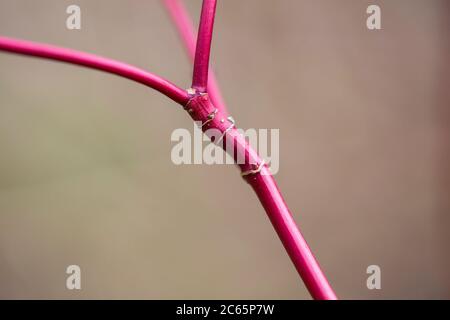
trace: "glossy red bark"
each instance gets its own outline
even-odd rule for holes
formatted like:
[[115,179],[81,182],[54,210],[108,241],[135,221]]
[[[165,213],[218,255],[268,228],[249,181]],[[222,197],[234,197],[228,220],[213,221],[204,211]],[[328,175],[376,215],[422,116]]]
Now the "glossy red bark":
[[186,91],[155,75],[124,63],[86,53],[68,49],[26,41],[0,37],[0,50],[66,62],[104,71],[118,75],[141,83],[159,91],[184,107],[195,121],[201,121],[203,131],[214,128],[220,131],[223,135],[223,147],[227,151],[227,143],[234,145],[232,157],[247,160],[238,164],[247,181],[252,187],[257,195],[285,248],[313,298],[318,299],[337,299],[335,295],[315,258],[297,226],[269,170],[262,160],[246,141],[244,137],[237,131],[224,106],[213,105],[205,92],[207,88],[210,50],[216,0],[205,0],[203,5],[194,65],[193,90]]
[[[194,64],[197,36],[194,30],[193,23],[189,16],[187,11],[182,1],[178,0],[164,0],[163,2],[179,34],[181,39],[184,44],[189,57]],[[227,110],[227,108],[220,90],[217,79],[213,70],[209,69],[208,78],[208,84],[207,91],[214,105],[220,110]]]

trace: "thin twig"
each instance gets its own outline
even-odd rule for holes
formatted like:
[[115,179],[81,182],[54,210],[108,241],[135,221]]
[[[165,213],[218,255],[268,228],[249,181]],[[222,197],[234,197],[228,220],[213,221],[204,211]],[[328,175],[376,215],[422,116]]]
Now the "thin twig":
[[[223,119],[228,118],[228,114],[223,110],[220,115],[211,120],[208,125],[201,127],[204,131],[212,127],[220,130],[227,139],[231,138],[238,151],[245,155],[244,159],[249,159],[249,162],[239,166],[247,181],[252,186],[269,217],[285,248],[313,298],[318,299],[337,299],[335,294],[305,240],[299,230],[282,196],[272,175],[257,153],[235,129],[233,120],[232,126],[225,125]],[[216,4],[216,0],[203,0],[194,65],[193,82],[192,87],[201,93],[205,93],[208,76],[209,60]],[[197,95],[190,100],[191,118],[204,122],[205,118],[215,109],[209,101],[208,95]],[[251,165],[255,163],[259,164],[256,168]]]
[[[207,94],[197,94],[193,96],[164,79],[142,70],[124,63],[73,50],[8,38],[0,37],[0,50],[29,55],[81,65],[119,75],[144,84],[159,91],[188,109],[192,118],[207,124],[201,129],[218,128],[225,136],[224,141],[233,140],[237,150],[236,155],[243,159],[248,159],[245,164],[239,164],[241,172],[245,173],[245,179],[253,188],[269,217],[285,248],[313,298],[318,299],[337,299],[335,295],[315,258],[298,228],[269,170],[257,153],[247,142],[234,126],[234,120],[230,124],[225,122],[224,119],[230,119],[225,109],[215,111],[216,107],[211,103]],[[200,93],[205,93],[208,76],[208,68],[215,7],[216,1],[204,0],[194,66],[193,88]],[[214,119],[208,116],[214,113]]]
[[26,55],[34,56],[53,60],[57,60],[73,64],[80,65],[114,74],[136,81],[154,89],[162,93],[181,105],[185,105],[189,99],[187,92],[168,81],[156,75],[125,63],[87,53],[65,48],[43,44],[22,40],[14,39],[0,36],[0,50]]
[[[192,19],[190,18],[185,6],[181,0],[163,0],[163,4],[169,13],[172,20],[186,49],[189,57],[192,63],[194,62],[196,46],[197,36],[194,30]],[[221,110],[228,110],[224,100],[215,74],[210,67],[208,77],[208,86],[207,91],[215,107]]]
[[[298,228],[293,217],[286,204],[270,171],[263,161],[242,135],[234,126],[234,121],[224,121],[228,115],[221,111],[217,112],[207,95],[197,95],[192,98],[187,106],[194,121],[200,121],[207,124],[202,126],[202,130],[217,129],[225,135],[221,147],[230,154],[239,165],[241,171],[244,175],[244,179],[252,186],[293,263],[313,298],[323,300],[333,300],[337,299],[335,294],[308,245]],[[214,112],[215,115],[213,119],[207,117]],[[245,163],[241,164],[238,159],[245,159]],[[232,143],[233,147],[227,148],[228,143]]]
[[216,4],[216,0],[204,0],[203,2],[198,32],[194,63],[193,73],[192,88],[196,89],[198,92],[202,93],[206,92],[208,81],[209,62],[215,14]]

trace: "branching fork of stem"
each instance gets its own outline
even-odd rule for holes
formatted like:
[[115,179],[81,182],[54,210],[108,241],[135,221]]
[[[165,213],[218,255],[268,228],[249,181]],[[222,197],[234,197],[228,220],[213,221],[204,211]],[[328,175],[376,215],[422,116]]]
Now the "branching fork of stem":
[[[299,230],[283,198],[273,177],[264,162],[234,127],[234,120],[230,126],[225,125],[223,119],[228,119],[228,113],[213,73],[209,74],[209,63],[216,4],[216,0],[203,0],[198,36],[196,41],[191,22],[183,5],[179,0],[163,0],[182,37],[190,55],[194,61],[192,88],[188,90],[183,90],[170,82],[158,76],[122,62],[79,51],[0,36],[0,50],[20,54],[33,56],[70,63],[111,73],[141,83],[162,93],[185,108],[189,106],[188,110],[193,118],[208,123],[203,127],[216,127],[228,138],[234,141],[238,151],[246,155],[256,166],[252,166],[247,163],[239,166],[244,175],[244,179],[251,185],[264,208],[287,252],[313,298],[331,300],[337,299],[335,294],[309,247]],[[208,116],[217,109],[217,114],[212,121],[208,121]],[[193,52],[195,46],[195,55]]]

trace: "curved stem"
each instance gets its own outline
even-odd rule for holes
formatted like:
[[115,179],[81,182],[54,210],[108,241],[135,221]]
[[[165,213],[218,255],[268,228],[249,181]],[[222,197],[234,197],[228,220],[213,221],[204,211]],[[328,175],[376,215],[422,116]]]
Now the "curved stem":
[[216,5],[216,0],[203,0],[202,9],[198,33],[194,63],[192,89],[193,88],[202,93],[206,92],[208,80],[209,63],[212,38]]
[[[189,57],[193,63],[194,62],[196,46],[197,37],[195,33],[193,23],[182,1],[180,0],[163,0],[163,3],[169,13],[172,20],[175,25],[180,37],[184,44]],[[207,91],[215,107],[221,110],[227,110],[227,108],[220,90],[217,79],[213,70],[209,70]]]
[[26,55],[28,55],[80,65],[114,74],[136,81],[154,89],[162,93],[181,105],[185,105],[189,99],[187,92],[168,81],[151,73],[125,63],[91,54],[69,49],[27,41],[9,38],[0,36],[0,50]]

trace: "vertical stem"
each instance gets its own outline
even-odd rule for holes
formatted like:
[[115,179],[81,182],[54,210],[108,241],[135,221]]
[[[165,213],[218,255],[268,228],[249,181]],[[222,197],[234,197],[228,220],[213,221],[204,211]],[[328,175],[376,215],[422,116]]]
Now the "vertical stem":
[[[192,21],[184,5],[182,0],[163,0],[163,3],[169,14],[176,28],[185,47],[189,57],[193,63],[194,62],[197,38]],[[216,77],[213,70],[209,70],[207,91],[214,105],[217,109],[226,111],[227,108]]]
[[216,6],[217,0],[203,0],[200,22],[198,32],[196,49],[194,63],[192,87],[203,94],[207,89],[210,53]]

